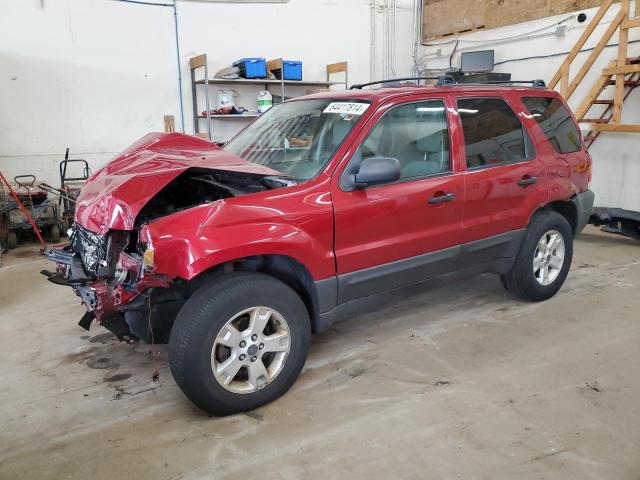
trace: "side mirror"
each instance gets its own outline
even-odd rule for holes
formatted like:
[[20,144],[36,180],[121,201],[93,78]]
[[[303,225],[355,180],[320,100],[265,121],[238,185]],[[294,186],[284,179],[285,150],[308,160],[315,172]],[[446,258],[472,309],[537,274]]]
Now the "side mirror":
[[384,157],[371,157],[363,160],[357,173],[351,175],[351,181],[353,188],[364,188],[368,186],[398,181],[401,175],[400,163],[396,158]]

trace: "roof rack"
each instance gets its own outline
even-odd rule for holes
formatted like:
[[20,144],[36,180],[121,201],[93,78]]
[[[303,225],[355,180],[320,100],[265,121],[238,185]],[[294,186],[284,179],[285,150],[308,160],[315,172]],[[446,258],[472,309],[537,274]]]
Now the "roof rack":
[[460,84],[454,80],[454,84],[463,85],[499,85],[506,84],[504,85],[515,84],[531,84],[533,88],[537,88],[546,89],[546,85],[545,81],[541,79],[529,80],[506,80],[492,81],[480,82],[466,83]]
[[442,76],[418,77],[409,77],[397,78],[382,80],[359,84],[354,84],[348,89],[352,90],[357,89],[361,89],[364,87],[379,84],[399,82],[405,81],[436,80],[438,81],[437,85],[441,86],[442,85],[449,84],[450,82],[455,83],[455,80],[452,76],[446,75]]
[[406,81],[433,80],[437,80],[436,86],[467,85],[498,85],[521,84],[531,84],[533,88],[545,89],[546,85],[545,81],[541,79],[529,80],[504,80],[468,83],[460,83],[451,75],[441,75],[443,76],[431,77],[407,77],[390,79],[352,85],[349,89],[362,89],[363,87],[380,84]]

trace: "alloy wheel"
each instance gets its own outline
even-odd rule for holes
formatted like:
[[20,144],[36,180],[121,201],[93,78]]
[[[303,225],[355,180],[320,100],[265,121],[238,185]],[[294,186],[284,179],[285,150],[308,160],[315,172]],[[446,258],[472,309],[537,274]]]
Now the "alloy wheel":
[[288,324],[280,313],[268,307],[256,306],[240,312],[227,321],[218,334],[214,342],[211,357],[211,366],[217,382],[228,391],[239,394],[253,393],[263,388],[273,381],[282,370],[291,348],[291,336]]
[[545,233],[539,241],[534,254],[533,263],[533,269],[536,280],[540,285],[547,286],[553,283],[559,275],[562,269],[565,258],[565,244],[562,234],[556,230],[550,230]]

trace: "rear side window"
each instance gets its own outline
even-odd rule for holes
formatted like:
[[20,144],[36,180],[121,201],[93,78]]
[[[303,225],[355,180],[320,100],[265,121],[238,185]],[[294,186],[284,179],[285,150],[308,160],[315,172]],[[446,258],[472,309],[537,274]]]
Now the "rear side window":
[[458,100],[457,105],[464,136],[467,168],[470,169],[501,165],[519,162],[527,160],[527,153],[525,133],[522,124],[516,115],[506,102],[499,98],[463,98]]
[[578,151],[581,147],[581,135],[570,114],[565,106],[559,99],[550,97],[523,97],[522,101],[530,114],[541,127],[546,137],[557,153],[564,154]]

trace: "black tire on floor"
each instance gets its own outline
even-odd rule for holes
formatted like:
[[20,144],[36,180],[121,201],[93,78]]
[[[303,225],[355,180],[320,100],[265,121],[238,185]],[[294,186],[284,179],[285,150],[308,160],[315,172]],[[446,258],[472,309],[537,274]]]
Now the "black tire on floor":
[[[521,298],[534,301],[542,301],[554,296],[563,284],[570,269],[573,251],[573,233],[567,220],[561,215],[554,211],[541,211],[534,215],[526,231],[524,239],[512,270],[501,276],[504,287],[512,294]],[[536,280],[533,267],[533,259],[539,242],[543,235],[552,230],[557,230],[563,238],[565,247],[564,261],[560,272],[554,281],[548,285],[542,285]]]
[[50,226],[49,234],[49,238],[50,242],[55,243],[56,243],[60,242],[61,236],[61,230],[59,225],[58,224],[54,224]]
[[[178,314],[171,332],[169,344],[169,360],[171,371],[176,382],[191,401],[204,411],[216,415],[225,415],[250,410],[271,402],[285,393],[295,381],[303,367],[308,352],[311,331],[309,315],[305,305],[297,293],[284,283],[268,275],[250,272],[237,272],[217,277],[201,288],[189,298]],[[214,376],[211,364],[211,354],[216,337],[226,322],[242,311],[257,306],[262,306],[274,309],[282,315],[288,324],[290,333],[290,351],[280,372],[273,381],[255,392],[242,394],[230,392],[221,386]]]
[[10,249],[15,249],[18,245],[18,239],[17,235],[15,231],[9,231],[7,238],[7,248]]

